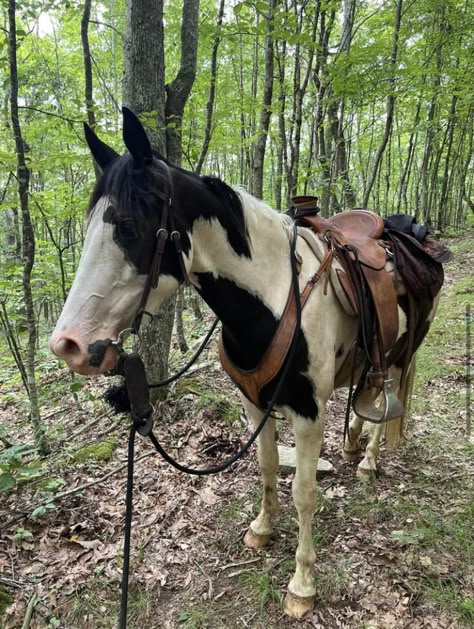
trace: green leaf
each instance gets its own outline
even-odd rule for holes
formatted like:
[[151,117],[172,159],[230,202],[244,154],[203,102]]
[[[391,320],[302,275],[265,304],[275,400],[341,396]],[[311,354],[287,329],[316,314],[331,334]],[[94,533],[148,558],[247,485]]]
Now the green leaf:
[[77,381],[70,384],[70,391],[74,393],[79,391],[83,388],[84,384],[84,382]]
[[32,512],[31,517],[32,519],[36,519],[41,517],[51,511],[55,510],[56,506],[52,503],[48,503],[38,507]]
[[29,539],[33,538],[33,534],[30,530],[20,527],[15,531],[14,538],[14,539],[18,540],[22,540]]
[[15,482],[14,478],[12,474],[8,472],[6,472],[0,475],[0,492],[3,492],[8,491],[14,486]]

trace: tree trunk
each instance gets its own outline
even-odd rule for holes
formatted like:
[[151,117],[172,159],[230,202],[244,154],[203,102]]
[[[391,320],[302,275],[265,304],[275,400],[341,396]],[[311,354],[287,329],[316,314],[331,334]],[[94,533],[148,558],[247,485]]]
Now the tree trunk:
[[391,55],[390,80],[389,78],[390,88],[390,92],[387,98],[386,111],[386,119],[383,137],[375,157],[373,169],[364,193],[362,204],[363,208],[367,207],[370,195],[378,174],[379,167],[386,147],[390,137],[392,127],[395,104],[395,94],[394,90],[395,84],[395,73],[398,55],[398,51],[399,37],[401,21],[403,0],[397,0],[395,20],[393,35],[393,42]]
[[264,45],[265,67],[264,87],[257,142],[255,148],[253,170],[253,193],[258,198],[262,198],[263,194],[263,186],[264,162],[267,138],[271,115],[271,110],[273,90],[274,47],[273,42],[273,34],[274,26],[273,22],[277,0],[269,0],[267,22],[267,32]]
[[166,86],[166,104],[165,108],[166,120],[166,145],[168,159],[177,165],[181,165],[182,151],[182,120],[184,109],[193,85],[196,73],[198,38],[199,0],[184,0],[183,4],[181,38],[181,61],[179,70],[175,79]]
[[11,119],[15,143],[17,162],[18,195],[20,202],[22,225],[22,253],[23,269],[22,280],[24,304],[28,333],[28,340],[25,364],[30,405],[30,417],[32,422],[35,444],[42,455],[47,455],[50,451],[43,423],[40,416],[38,396],[35,372],[35,359],[37,332],[31,284],[31,278],[35,255],[35,238],[29,208],[29,190],[30,172],[26,164],[25,149],[18,112],[18,82],[16,36],[16,0],[9,0],[8,10],[9,28],[8,38],[9,42],[10,98]]
[[146,114],[142,120],[146,125],[154,149],[164,154],[166,153],[165,126],[165,66],[163,36],[163,0],[127,0],[126,11],[126,22],[124,46],[123,102],[139,115]]
[[211,72],[209,92],[209,96],[206,108],[206,123],[205,134],[203,143],[197,165],[195,169],[196,173],[200,174],[209,148],[212,131],[212,122],[216,91],[217,69],[217,55],[221,39],[221,35],[220,31],[223,19],[225,0],[220,0],[220,4],[219,9],[217,23],[218,30],[214,40],[211,58]]
[[[163,0],[127,0],[127,19],[124,46],[124,64],[123,101],[136,113],[142,115],[154,149],[166,155],[170,161],[179,166],[182,152],[181,143],[182,135],[181,126],[183,111],[195,77],[197,53],[199,0],[185,0],[183,4],[183,14],[181,34],[181,64],[176,78],[165,89],[165,64],[163,34]],[[149,380],[155,382],[165,378],[168,372],[168,361],[175,314],[175,295],[165,300],[152,322],[144,321],[140,332],[141,340],[141,351]],[[153,402],[163,394],[159,389],[151,389]]]

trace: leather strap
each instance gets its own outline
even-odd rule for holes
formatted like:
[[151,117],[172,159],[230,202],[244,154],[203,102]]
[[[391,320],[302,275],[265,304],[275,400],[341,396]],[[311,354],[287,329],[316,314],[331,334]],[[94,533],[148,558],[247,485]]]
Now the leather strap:
[[[181,271],[186,284],[190,285],[189,277],[186,269],[180,231],[177,231],[175,217],[173,211],[173,199],[174,195],[173,182],[170,168],[167,163],[159,159],[158,163],[164,168],[167,187],[164,197],[164,201],[159,227],[156,233],[156,237],[153,255],[149,271],[133,325],[133,330],[137,333],[141,324],[143,316],[151,290],[158,287],[161,264],[167,240],[170,238],[174,243]],[[147,312],[152,319],[154,316]],[[168,223],[171,231],[168,230]]]
[[[286,359],[293,340],[296,328],[296,305],[293,287],[290,286],[287,301],[276,331],[269,346],[257,366],[251,370],[243,370],[234,364],[226,352],[221,334],[219,340],[219,355],[222,366],[232,380],[252,403],[259,408],[263,408],[260,399],[260,394],[264,386],[268,384],[277,377]],[[333,257],[333,250],[328,250],[317,272],[309,279],[301,293],[300,301],[303,309],[312,291],[323,275],[327,275],[324,291],[326,295],[327,283]]]

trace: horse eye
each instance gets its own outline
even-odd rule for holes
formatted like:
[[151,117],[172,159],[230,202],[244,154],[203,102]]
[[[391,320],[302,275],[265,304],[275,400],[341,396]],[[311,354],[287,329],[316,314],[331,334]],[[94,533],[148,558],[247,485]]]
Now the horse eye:
[[133,240],[137,238],[137,233],[135,225],[133,221],[127,220],[120,222],[117,226],[118,234],[120,239],[125,241],[129,241]]

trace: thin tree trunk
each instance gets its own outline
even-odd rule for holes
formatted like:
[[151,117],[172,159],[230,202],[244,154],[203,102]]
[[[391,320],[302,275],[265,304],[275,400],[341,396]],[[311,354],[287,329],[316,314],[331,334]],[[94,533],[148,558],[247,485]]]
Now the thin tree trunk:
[[263,194],[263,184],[264,164],[266,145],[271,115],[271,110],[273,91],[274,46],[273,41],[273,34],[274,26],[273,21],[277,0],[269,0],[268,8],[269,14],[267,17],[267,32],[264,45],[265,67],[264,87],[257,142],[255,148],[253,170],[253,187],[254,195],[258,198],[262,198]]
[[450,164],[455,126],[455,120],[457,100],[457,95],[453,94],[450,112],[450,117],[448,125],[448,134],[447,147],[443,177],[440,199],[438,210],[437,225],[439,230],[443,230],[447,223],[446,218],[446,214],[449,210],[447,201],[448,199],[448,188]]
[[278,83],[279,87],[278,100],[278,135],[277,158],[277,163],[275,179],[275,208],[281,211],[282,205],[283,174],[287,169],[286,136],[285,111],[286,105],[285,82],[286,60],[286,40],[281,43],[281,50],[278,49],[278,42],[276,45],[276,57],[278,68]]
[[393,43],[391,56],[390,83],[390,92],[387,98],[386,111],[386,119],[383,137],[375,157],[373,169],[369,179],[368,184],[365,190],[362,203],[363,207],[367,207],[368,201],[374,184],[376,180],[381,160],[390,137],[392,127],[395,104],[395,94],[394,90],[395,84],[395,73],[398,55],[398,51],[399,37],[401,21],[403,0],[397,0],[396,13],[393,34]]
[[85,99],[87,111],[88,124],[93,128],[96,126],[96,121],[94,109],[92,69],[90,47],[89,45],[88,30],[90,20],[91,6],[91,0],[84,0],[84,7],[81,22],[81,39],[83,51],[85,86]]
[[182,285],[178,290],[176,302],[176,330],[178,341],[179,348],[182,354],[187,352],[189,348],[186,341],[184,330],[183,320],[184,302],[184,288]]
[[29,190],[30,172],[26,164],[25,151],[25,145],[22,135],[18,111],[18,82],[16,36],[16,0],[9,0],[8,11],[9,29],[8,38],[9,42],[10,98],[11,119],[15,143],[17,162],[18,195],[20,201],[22,224],[22,249],[23,269],[22,280],[24,304],[28,333],[28,340],[25,365],[26,371],[30,405],[30,417],[32,422],[35,444],[42,455],[47,455],[50,450],[44,426],[40,416],[38,396],[35,372],[35,358],[37,333],[31,283],[31,279],[35,255],[35,238],[29,208],[29,201],[28,194]]
[[396,211],[400,212],[402,201],[403,198],[405,201],[405,210],[407,210],[407,191],[412,162],[415,151],[416,142],[418,134],[417,129],[421,110],[422,98],[419,98],[418,102],[413,125],[413,130],[410,135],[405,164],[401,175],[399,184],[397,206]]
[[221,40],[221,35],[220,30],[222,25],[224,10],[225,0],[220,0],[219,13],[218,11],[217,26],[218,30],[215,37],[211,57],[211,74],[209,92],[209,96],[206,108],[206,125],[204,139],[199,158],[195,170],[196,173],[200,174],[209,148],[212,131],[212,123],[216,91],[217,69],[217,56],[219,47]]

